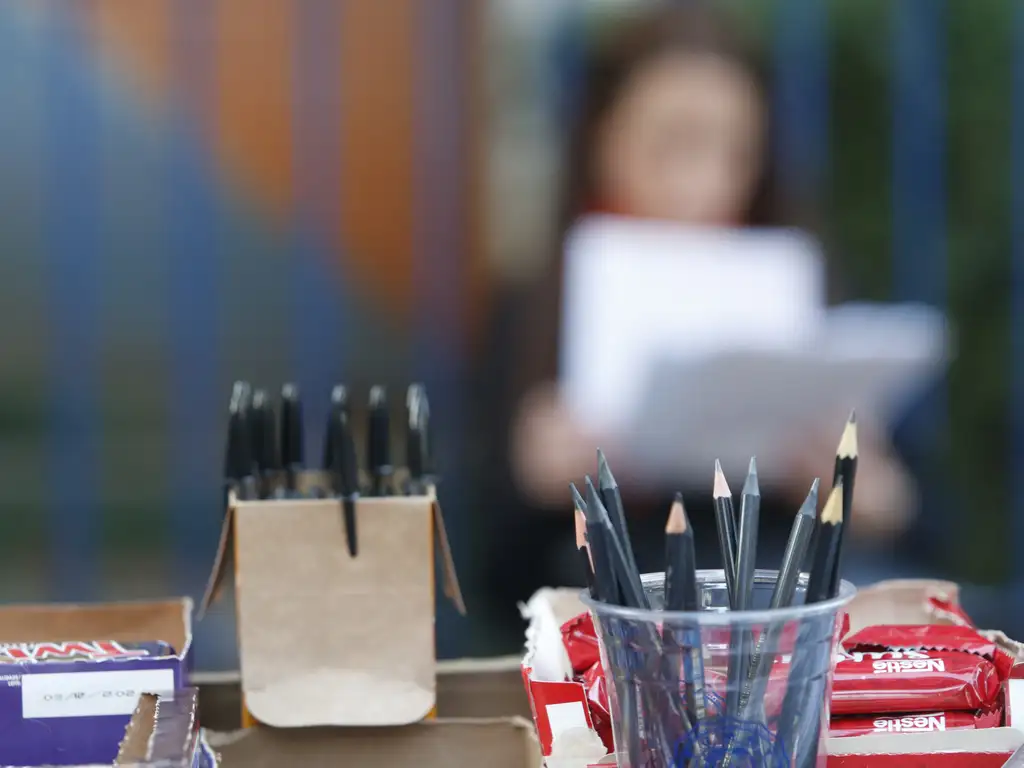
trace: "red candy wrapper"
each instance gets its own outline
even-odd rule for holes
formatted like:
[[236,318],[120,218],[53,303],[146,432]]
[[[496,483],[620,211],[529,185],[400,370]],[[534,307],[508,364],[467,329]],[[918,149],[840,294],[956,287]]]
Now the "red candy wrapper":
[[591,614],[587,612],[579,615],[563,624],[561,628],[563,643],[568,655],[575,676],[579,676],[600,662],[600,653],[596,633]]
[[928,625],[870,626],[844,639],[843,646],[847,651],[925,651],[958,652],[979,656],[988,660],[994,664],[1002,680],[1007,678],[1014,661],[1010,654],[972,628],[964,626]]
[[921,733],[938,731],[963,730],[1000,727],[1002,718],[1001,711],[996,710],[988,712],[939,712],[903,715],[883,715],[840,718],[834,718],[830,725],[830,737],[848,737],[874,734],[909,733]]
[[955,711],[967,711],[992,707],[996,702],[1002,681],[1008,677],[1013,661],[1011,656],[970,627],[936,625],[869,626],[844,640],[847,655],[837,664],[832,700],[832,715]]
[[1000,690],[1001,680],[994,664],[986,659],[966,653],[927,651],[876,651],[851,653],[840,660],[836,667],[831,702],[832,715],[925,712],[989,708],[995,704]]

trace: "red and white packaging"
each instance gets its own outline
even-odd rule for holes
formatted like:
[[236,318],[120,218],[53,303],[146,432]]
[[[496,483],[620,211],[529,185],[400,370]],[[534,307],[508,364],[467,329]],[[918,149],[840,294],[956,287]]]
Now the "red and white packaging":
[[[524,617],[528,622],[526,650],[522,666],[523,677],[542,751],[547,768],[583,768],[604,758],[611,751],[597,731],[586,686],[573,679],[574,669],[563,637],[562,626],[586,611],[579,599],[579,590],[563,589],[542,589],[532,597],[523,610]],[[582,645],[574,647],[577,664],[584,664],[586,653]],[[605,732],[610,744],[610,732]]]
[[[569,625],[564,642],[562,626],[585,611],[576,589],[546,589],[538,592],[523,611],[530,624],[522,672],[547,768],[603,768],[616,764],[606,724],[601,722],[601,706],[595,706],[606,694],[595,680],[586,685],[573,679],[573,665],[566,647],[568,643],[577,666],[593,659],[594,650],[586,645],[587,628],[581,624]],[[998,632],[977,631],[976,635],[986,646],[971,646],[970,653],[989,660],[1001,669],[1007,658],[1016,662],[1003,685],[999,704],[1005,709],[1003,727],[957,728],[947,719],[945,729],[901,730],[887,727],[885,731],[852,737],[830,737],[827,742],[828,768],[1001,768],[1013,752],[1024,745],[1024,649]],[[850,629],[855,633],[877,625],[941,625],[970,626],[970,620],[959,606],[956,584],[924,580],[899,580],[876,584],[861,590],[849,608]],[[890,715],[876,715],[871,721],[886,719]],[[996,649],[1008,655],[998,656]]]

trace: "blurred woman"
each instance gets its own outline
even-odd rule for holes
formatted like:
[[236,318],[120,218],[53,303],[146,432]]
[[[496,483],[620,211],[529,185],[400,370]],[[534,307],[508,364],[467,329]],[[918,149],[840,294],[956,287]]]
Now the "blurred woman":
[[[765,80],[755,51],[728,20],[706,6],[693,2],[637,11],[612,23],[587,52],[581,104],[568,146],[559,240],[544,275],[524,295],[505,305],[496,323],[509,337],[491,336],[495,358],[480,377],[493,388],[482,425],[488,428],[482,513],[492,529],[487,569],[487,601],[515,627],[514,605],[540,586],[579,583],[578,560],[571,556],[572,527],[567,483],[595,470],[595,446],[608,444],[574,420],[556,385],[563,271],[562,236],[580,215],[601,212],[708,227],[776,226],[789,224],[782,210],[770,159],[771,125]],[[903,529],[913,506],[910,481],[885,442],[862,427],[854,534],[887,538]],[[829,423],[821,434],[809,435],[791,457],[786,482],[762,500],[760,550],[764,567],[776,566],[794,514],[814,475],[831,482],[831,462],[842,425]],[[663,526],[673,489],[631,488],[628,476],[620,476],[639,566],[644,570],[661,570]],[[701,535],[700,567],[719,567],[710,496],[711,475],[705,488],[683,489],[689,513]]]

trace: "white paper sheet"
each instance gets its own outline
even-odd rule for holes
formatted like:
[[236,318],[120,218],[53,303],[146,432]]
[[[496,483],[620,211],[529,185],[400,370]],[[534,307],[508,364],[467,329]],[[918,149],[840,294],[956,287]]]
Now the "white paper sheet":
[[784,446],[801,437],[803,429],[835,424],[837,436],[851,407],[870,418],[882,419],[940,370],[946,358],[947,334],[943,316],[927,307],[859,304],[825,310],[822,260],[812,240],[789,232],[733,232],[722,235],[670,226],[602,217],[582,222],[567,241],[561,383],[573,412],[587,425],[628,448],[630,463],[659,480],[707,479],[716,456],[728,472],[741,476],[751,455],[757,455],[761,475],[770,482]]

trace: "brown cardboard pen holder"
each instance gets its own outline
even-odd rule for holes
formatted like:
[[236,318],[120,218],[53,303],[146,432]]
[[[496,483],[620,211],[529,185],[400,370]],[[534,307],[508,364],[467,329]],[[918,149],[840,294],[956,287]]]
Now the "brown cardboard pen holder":
[[[437,497],[429,496],[366,498],[356,502],[358,555],[349,556],[341,502],[336,499],[231,500],[222,531],[218,553],[201,612],[211,604],[233,560],[242,686],[247,719],[278,727],[403,725],[430,717],[435,705],[434,573],[435,545],[442,559],[446,594],[461,612],[464,608]],[[316,484],[315,472],[306,481]]]

